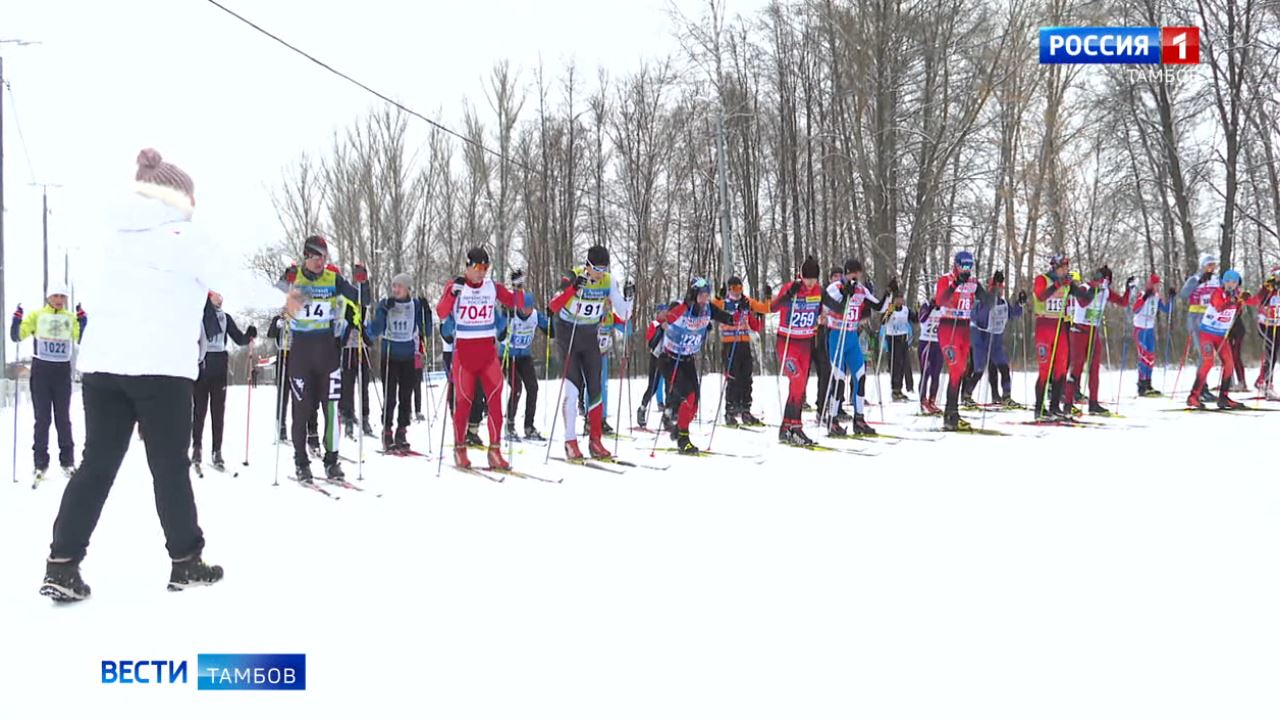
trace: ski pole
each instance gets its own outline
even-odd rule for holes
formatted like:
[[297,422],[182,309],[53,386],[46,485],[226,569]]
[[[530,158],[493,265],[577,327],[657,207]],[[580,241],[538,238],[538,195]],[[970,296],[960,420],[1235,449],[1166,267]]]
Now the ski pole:
[[[882,388],[879,371],[884,352],[884,340],[877,335],[878,349],[874,374],[877,393],[877,400],[880,406],[881,424],[885,423],[885,404],[882,393]],[[892,365],[892,355],[890,362]]]
[[722,378],[715,417],[714,416],[711,432],[708,441],[707,449],[710,450],[713,443],[722,406],[725,406],[725,390],[732,367],[733,362],[733,358],[739,343],[735,341],[731,345],[722,374]]
[[1182,358],[1177,372],[1175,375],[1175,380],[1173,388],[1170,394],[1170,404],[1176,404],[1176,398],[1177,386],[1180,380],[1180,376],[1188,356],[1192,340],[1191,334],[1189,333]]
[[[683,356],[678,355],[668,355],[674,359],[673,368],[669,385],[668,402],[664,410],[664,414],[671,406],[671,396],[675,391],[675,379]],[[662,432],[655,432],[654,439],[650,455],[651,458],[656,457],[656,447]],[[679,408],[677,404],[676,412],[678,417]],[[681,398],[681,405],[685,398]]]
[[[439,446],[439,450],[437,468],[437,478],[441,477],[444,454],[443,456],[443,450],[445,443],[445,439],[450,422],[448,422],[448,416],[450,408],[449,397],[455,390],[452,377],[452,359],[450,359],[450,366],[446,371],[446,377],[447,381],[445,398],[443,404],[443,410],[446,417],[441,419],[441,424],[442,428]],[[453,423],[456,432],[456,417]],[[454,398],[454,404],[456,404],[456,395]]]
[[[630,333],[627,326],[630,320],[629,316],[628,319],[623,325],[623,353],[620,371],[617,410],[615,416],[615,420],[620,423],[619,428],[625,428],[625,425],[621,425],[623,416],[622,414],[624,393],[623,382],[623,378],[627,378],[628,362],[629,358],[628,349],[628,344]],[[618,454],[621,435],[615,432],[615,446],[614,455]]]
[[256,359],[253,353],[253,341],[251,338],[249,346],[248,359],[247,382],[248,386],[246,408],[246,434],[245,451],[243,465],[247,467],[249,463],[250,439],[251,405],[254,384],[253,379],[253,371],[256,366]]
[[16,368],[18,367],[15,363],[14,393],[13,430],[12,479],[13,483],[17,484],[17,448],[18,426],[18,416],[20,396],[20,380]]
[[[357,448],[357,481],[364,482],[363,472],[364,460],[363,443],[365,434],[362,421],[365,416],[364,383],[365,356],[364,335],[364,318],[357,318],[358,322],[355,331],[357,335],[357,381],[358,387],[353,390],[354,395],[353,404],[357,417],[352,418],[353,424],[359,422]],[[383,352],[384,362],[389,368],[389,361],[387,363]],[[384,408],[384,422],[386,413]]]
[[[562,402],[563,392],[574,352],[574,343],[578,324],[574,321],[571,325],[570,334],[563,361],[564,367],[554,407],[559,408]],[[550,454],[558,414],[553,410],[551,427],[548,437],[547,449],[544,458],[544,465],[549,463]]]
[[[278,406],[277,423],[284,419],[284,407],[291,391],[289,385],[286,369],[288,365],[288,357],[291,334],[291,329],[286,323],[282,332],[281,360],[278,364],[276,374],[279,387],[284,390],[280,394]],[[280,448],[284,441],[276,442],[273,478],[273,486],[278,486]],[[280,322],[285,323],[283,316]],[[295,407],[295,414],[299,409]],[[292,438],[292,432],[288,435]]]
[[[500,366],[507,368],[508,374],[507,382],[510,386],[510,399],[506,407],[508,416],[507,421],[512,424],[512,430],[507,433],[508,457],[514,457],[514,419],[516,407],[514,402],[515,398],[515,363],[511,361],[510,348],[512,327],[509,320],[506,340],[503,344],[503,351]],[[503,409],[502,396],[502,388],[499,388],[497,401],[500,413]]]

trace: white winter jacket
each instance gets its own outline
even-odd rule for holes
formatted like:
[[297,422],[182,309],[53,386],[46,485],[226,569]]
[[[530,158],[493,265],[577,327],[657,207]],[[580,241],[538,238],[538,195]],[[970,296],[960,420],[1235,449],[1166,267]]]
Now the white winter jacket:
[[87,334],[80,348],[78,368],[83,373],[105,373],[134,376],[155,375],[194,379],[198,376],[199,348],[203,311],[211,281],[204,261],[212,249],[206,235],[190,222],[191,208],[169,198],[159,199],[144,186],[123,203],[114,234],[108,239],[104,261],[91,271],[101,274],[96,285],[101,291],[93,297],[93,330]]

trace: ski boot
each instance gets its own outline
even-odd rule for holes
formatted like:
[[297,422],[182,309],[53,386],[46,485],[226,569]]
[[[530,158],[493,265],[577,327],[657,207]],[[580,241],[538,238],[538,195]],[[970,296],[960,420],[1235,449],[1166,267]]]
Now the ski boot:
[[946,414],[943,426],[944,431],[953,432],[964,432],[972,430],[971,424],[960,416],[958,411]]
[[410,450],[410,445],[407,439],[407,427],[398,427],[393,438],[393,447],[396,452],[404,453]]
[[356,439],[354,419],[351,421],[344,421],[343,425],[344,429],[344,434],[347,439],[352,440]]
[[460,469],[471,469],[472,465],[468,458],[467,454],[468,446],[465,444],[455,446],[454,451],[454,458],[455,466]]
[[297,463],[295,467],[295,477],[298,481],[306,483],[312,482],[314,478],[311,468],[310,463],[306,462],[307,463]]
[[1208,390],[1207,386],[1202,388],[1199,394],[1201,400],[1205,403],[1216,404],[1218,397]]
[[979,403],[970,395],[963,395],[960,401],[961,408],[967,410],[977,410],[981,409]]
[[1205,407],[1202,394],[1193,390],[1189,395],[1186,404],[1188,408],[1200,410],[1204,409]]
[[1266,401],[1280,401],[1280,394],[1277,394],[1273,386],[1269,384],[1265,389],[1263,396]]
[[190,462],[192,466],[200,465],[202,462],[202,449],[199,447],[192,447]]
[[362,422],[362,430],[363,434],[367,437],[377,437],[368,419],[366,417]]
[[602,433],[605,435],[617,435],[616,431],[609,423],[606,419],[602,419]]
[[841,438],[848,437],[848,433],[844,427],[840,425],[836,418],[833,418],[828,421],[827,426],[828,436]]
[[600,438],[594,437],[590,437],[588,445],[588,449],[592,459],[608,459],[612,457],[611,453],[604,446]]
[[43,481],[47,472],[47,468],[35,467],[33,474],[33,487]]
[[834,417],[834,419],[840,422],[851,422],[854,418],[843,408],[841,408]]
[[901,391],[893,391],[890,399],[894,402],[908,402],[908,396]]
[[673,439],[678,430],[677,424],[675,420],[675,415],[674,410],[664,410],[661,419],[663,429],[672,434]]
[[584,457],[581,452],[577,439],[569,440],[564,443],[566,459],[570,461],[583,461]]
[[512,465],[501,455],[500,445],[490,445],[487,454],[488,468],[494,470],[510,470]]
[[529,425],[524,428],[524,439],[530,441],[543,442],[547,439],[542,436],[535,426]]
[[199,586],[211,585],[223,579],[224,573],[222,567],[217,565],[207,565],[198,554],[185,559],[173,561],[170,578],[167,586],[167,590],[176,592]]
[[[802,405],[802,411],[807,412],[814,410],[814,406],[809,402],[805,400]],[[818,409],[821,410],[821,408]]]
[[678,452],[685,455],[697,455],[701,451],[691,441],[688,431],[681,431],[676,439]]
[[741,426],[736,413],[726,412],[725,417],[725,427],[735,428]]
[[1246,406],[1242,403],[1233,399],[1228,396],[1228,392],[1225,388],[1220,391],[1216,405],[1220,410],[1237,410],[1244,409]]
[[413,417],[413,421],[419,423],[426,421],[426,417],[420,412],[416,412]]
[[478,434],[478,424],[469,424],[468,427],[465,438],[466,444],[470,447],[484,448],[486,446],[484,442]]
[[1004,408],[1011,410],[1019,410],[1026,409],[1025,406],[1012,399],[1011,397],[1005,397],[1000,405]]
[[930,416],[942,415],[942,410],[938,407],[933,399],[923,399],[921,403],[922,414]]
[[861,414],[855,415],[850,429],[852,430],[854,435],[861,435],[872,436],[877,435],[877,431],[865,420],[865,416]]
[[384,454],[393,454],[396,450],[394,437],[392,431],[389,429],[385,429],[382,435],[382,445]]
[[314,439],[314,443],[310,438],[307,443],[309,455],[313,458],[318,459],[322,458],[323,454],[318,439]]
[[641,407],[637,409],[636,422],[637,427],[642,428],[646,428],[647,424],[648,409],[645,407]]
[[285,444],[289,441],[287,429],[282,427],[279,431],[278,440],[278,444]]
[[57,602],[74,602],[86,599],[91,595],[90,587],[84,582],[80,574],[78,563],[69,560],[60,562],[49,559],[46,563],[46,573],[42,584],[39,590],[40,595],[50,598]]
[[1077,418],[1082,416],[1085,412],[1073,404],[1066,407],[1064,414],[1069,418]]
[[220,450],[216,450],[212,452],[211,464],[214,469],[220,471],[226,471],[226,466],[222,454]]
[[805,434],[800,424],[781,427],[779,435],[779,441],[784,444],[802,447],[806,447],[816,445],[816,442],[811,439]]
[[1111,416],[1112,414],[1109,410],[1099,403],[1093,402],[1089,404],[1089,414],[1094,416],[1107,417]]
[[759,427],[764,425],[763,421],[756,417],[748,411],[742,411],[740,414],[740,420],[742,425],[750,427]]
[[330,480],[341,481],[345,479],[345,475],[338,460],[335,458],[330,462],[326,462],[325,467],[325,472],[326,478]]

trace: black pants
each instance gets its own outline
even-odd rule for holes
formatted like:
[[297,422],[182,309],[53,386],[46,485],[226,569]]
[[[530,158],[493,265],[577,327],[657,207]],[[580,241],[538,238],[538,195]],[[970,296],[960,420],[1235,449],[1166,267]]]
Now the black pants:
[[647,408],[650,402],[656,393],[662,378],[661,371],[661,361],[660,356],[650,353],[648,373],[648,382],[640,403],[642,408]]
[[598,339],[598,328],[594,324],[577,326],[557,318],[556,323],[555,338],[564,363],[566,380],[578,388],[578,393],[588,408],[602,401],[602,362]]
[[686,431],[697,411],[697,404],[700,399],[700,381],[694,356],[678,357],[663,353],[661,371],[668,379],[674,378],[667,391],[666,411],[674,414],[679,428]]
[[893,392],[902,392],[905,382],[905,389],[909,392],[913,392],[913,372],[910,359],[912,354],[910,350],[907,335],[898,335],[896,336],[888,336],[889,341],[891,372],[891,388]]
[[[362,353],[358,349],[342,348],[342,365],[341,392],[339,402],[339,414],[345,422],[354,424],[356,415],[354,403],[355,399],[355,387],[358,380],[361,385],[361,419],[367,422],[370,416],[370,397],[369,388],[371,380],[372,370],[367,351]],[[359,369],[363,355],[363,372]]]
[[819,413],[822,413],[827,396],[829,382],[831,374],[831,365],[827,337],[827,332],[825,326],[820,326],[816,332],[813,341],[813,346],[810,356],[811,360],[810,365],[817,374],[818,378],[817,396],[815,404]]
[[53,529],[51,557],[82,561],[108,495],[131,442],[135,422],[146,427],[143,442],[152,477],[156,508],[166,539],[169,556],[176,561],[198,553],[205,547],[190,480],[188,451],[191,434],[193,382],[189,379],[163,376],[125,376],[91,372],[82,378],[86,429],[83,464],[67,484]]
[[383,429],[385,434],[392,431],[391,421],[398,407],[397,428],[407,428],[410,423],[412,397],[417,375],[412,358],[404,359],[392,359],[384,352],[381,373],[384,379],[385,401],[383,416]]
[[722,343],[722,356],[728,377],[725,386],[725,413],[749,412],[752,404],[753,362],[752,350],[749,342]]
[[325,418],[324,444],[325,452],[324,461],[327,466],[337,461],[336,405],[340,395],[341,377],[337,347],[333,339],[323,334],[313,336],[294,333],[289,362],[290,391],[293,402],[292,441],[295,452],[295,463],[299,465],[308,463],[307,444],[307,420],[322,407]]
[[511,387],[506,413],[509,422],[513,424],[521,395],[523,390],[527,397],[525,405],[524,426],[527,429],[533,428],[538,396],[538,379],[531,355],[508,356],[504,368],[504,374]]
[[67,467],[74,465],[74,445],[69,410],[72,386],[70,362],[55,362],[33,359],[30,376],[30,389],[34,410],[33,455],[34,468],[47,470],[50,459],[48,448],[50,422],[55,421],[58,440],[60,466]]
[[192,449],[201,450],[206,412],[211,416],[211,447],[213,452],[221,452],[224,425],[227,382],[226,353],[221,353],[222,357],[221,361],[213,357],[216,353],[209,353],[194,386],[194,414],[192,426]]
[[416,367],[416,360],[415,363],[415,380],[412,391],[414,412],[420,415],[422,412],[422,393],[425,376],[423,368]]

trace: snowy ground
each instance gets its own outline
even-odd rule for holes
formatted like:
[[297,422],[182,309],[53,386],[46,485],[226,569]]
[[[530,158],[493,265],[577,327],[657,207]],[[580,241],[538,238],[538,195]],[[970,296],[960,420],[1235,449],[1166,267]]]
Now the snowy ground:
[[[1050,428],[1041,438],[928,436],[894,445],[850,442],[841,446],[882,451],[876,458],[776,447],[773,434],[718,429],[712,449],[766,456],[762,465],[739,459],[656,456],[671,469],[615,475],[543,461],[540,449],[517,445],[516,466],[565,479],[558,485],[515,479],[499,484],[446,470],[437,478],[434,460],[381,457],[366,446],[365,492],[341,491],[337,502],[284,481],[274,488],[269,392],[254,394],[252,452],[244,468],[245,391],[231,390],[225,453],[239,477],[208,472],[195,482],[209,560],[227,567],[220,586],[173,595],[164,590],[168,567],[143,455],[136,446],[125,462],[83,568],[94,597],[78,605],[58,608],[36,594],[63,479],[30,489],[30,405],[19,410],[18,483],[0,483],[0,717],[64,717],[234,717],[629,718],[1275,718],[1280,712],[1280,586],[1274,556],[1280,545],[1280,495],[1267,448],[1280,426],[1280,414],[1200,415],[1161,411],[1174,401],[1135,400],[1129,372],[1113,430]],[[307,653],[308,687],[304,693],[197,693],[194,658],[200,653]],[[188,659],[193,675],[188,686],[101,685],[102,659]],[[920,430],[938,422],[913,418],[910,404],[885,407],[886,430]],[[776,382],[758,378],[755,407],[773,422],[779,417]],[[1006,424],[1029,414],[989,414],[985,426],[1020,433],[1031,428]],[[647,461],[647,446],[623,440],[622,456]],[[719,382],[709,379],[704,414],[709,421]],[[414,445],[427,445],[428,427],[411,428]],[[705,448],[710,424],[694,432]],[[1021,375],[1014,396],[1027,401]]]

